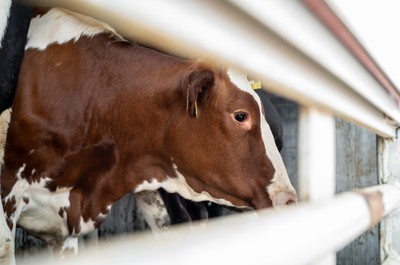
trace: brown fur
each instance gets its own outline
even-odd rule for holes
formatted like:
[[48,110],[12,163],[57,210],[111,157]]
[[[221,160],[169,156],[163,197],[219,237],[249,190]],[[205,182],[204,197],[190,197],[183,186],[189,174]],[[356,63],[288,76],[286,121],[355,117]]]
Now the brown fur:
[[[3,198],[9,194],[16,180],[15,174],[24,162],[26,167],[21,176],[31,182],[47,176],[52,180],[47,183],[48,190],[53,191],[61,187],[72,187],[70,194],[70,208],[57,211],[61,217],[67,213],[69,232],[78,233],[80,216],[86,221],[91,219],[100,224],[99,214],[107,214],[107,207],[145,181],[150,181],[154,178],[161,181],[167,177],[176,177],[173,163],[177,166],[191,187],[197,192],[206,191],[216,198],[226,199],[236,205],[260,208],[271,206],[271,202],[265,189],[274,173],[274,168],[266,156],[260,130],[260,111],[253,97],[235,87],[223,71],[202,63],[178,59],[138,45],[118,41],[107,34],[100,34],[91,38],[83,37],[76,42],[71,41],[62,45],[53,44],[43,51],[27,49],[22,66],[5,152],[5,165],[1,173]],[[242,128],[233,122],[231,114],[239,109],[245,110],[253,118],[250,130]],[[15,202],[10,201],[4,205],[7,215],[11,216]],[[197,119],[195,114],[195,101],[198,108]]]

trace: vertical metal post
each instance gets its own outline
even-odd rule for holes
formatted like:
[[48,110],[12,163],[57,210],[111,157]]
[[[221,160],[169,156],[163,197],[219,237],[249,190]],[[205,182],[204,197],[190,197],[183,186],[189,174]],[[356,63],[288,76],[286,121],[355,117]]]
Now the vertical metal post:
[[[300,201],[320,201],[334,196],[335,192],[335,118],[330,114],[326,113],[314,108],[305,107],[301,107],[299,114],[299,137],[298,158],[299,192]],[[323,265],[332,265],[336,264],[336,253],[333,252],[317,260],[314,264]]]

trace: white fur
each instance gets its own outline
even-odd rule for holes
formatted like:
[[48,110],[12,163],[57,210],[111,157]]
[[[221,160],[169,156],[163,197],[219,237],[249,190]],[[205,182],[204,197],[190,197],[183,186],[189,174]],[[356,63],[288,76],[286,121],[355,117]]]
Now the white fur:
[[256,101],[259,105],[260,111],[260,121],[263,141],[267,156],[270,160],[275,169],[275,173],[270,185],[266,189],[272,201],[274,206],[279,206],[285,203],[285,198],[289,195],[293,195],[293,199],[297,198],[296,197],[296,193],[293,187],[290,182],[284,163],[275,143],[270,127],[266,121],[264,116],[261,110],[261,101],[256,92],[252,89],[251,85],[246,76],[237,72],[232,69],[228,69],[228,75],[232,83],[236,85],[240,89],[252,95]]
[[63,254],[65,250],[73,250],[74,254],[76,255],[78,252],[78,237],[69,237],[63,242],[60,253],[61,255],[61,259],[65,258]]
[[[60,208],[69,207],[69,194],[70,188],[57,189],[54,193],[50,192],[45,186],[49,178],[43,178],[38,182],[29,183],[26,179],[21,179],[20,174],[25,170],[25,164],[23,164],[17,172],[16,175],[17,181],[10,193],[9,193],[5,199],[6,202],[14,198],[17,204],[15,212],[11,218],[15,223],[17,219],[17,223],[22,226],[34,231],[53,231],[59,235],[57,236],[65,236],[68,234],[68,230],[66,222],[66,215],[62,218],[58,213]],[[29,200],[28,204],[22,199],[24,198]],[[47,218],[43,218],[44,215]]]
[[[54,192],[49,191],[45,186],[46,182],[50,179],[46,178],[42,178],[39,182],[34,182],[29,184],[27,180],[20,177],[20,174],[25,170],[25,164],[23,164],[16,174],[17,181],[9,195],[5,199],[6,202],[14,198],[17,202],[15,214],[10,218],[14,221],[17,220],[17,223],[28,230],[39,231],[50,231],[59,237],[65,237],[69,234],[68,230],[66,213],[65,212],[62,218],[59,214],[59,210],[62,208],[68,208],[70,205],[69,197],[71,188],[59,188]],[[71,235],[76,236],[90,232],[95,229],[95,224],[93,220],[84,221],[81,216],[80,225],[80,232],[73,231]],[[98,217],[105,218],[105,214],[100,214]],[[23,199],[23,198],[29,199],[27,204]]]
[[6,31],[7,27],[8,18],[9,18],[12,1],[13,0],[1,0],[0,3],[0,49],[2,46],[2,41]]
[[193,190],[187,183],[185,179],[182,174],[178,170],[175,164],[174,166],[177,176],[176,178],[167,177],[167,179],[159,183],[155,178],[151,182],[145,181],[136,187],[134,191],[136,193],[145,190],[156,190],[160,188],[164,188],[167,192],[172,193],[177,193],[183,197],[189,200],[196,201],[210,201],[218,204],[230,206],[235,206],[230,202],[221,198],[215,198],[211,196],[208,192],[204,191],[199,193]]
[[[74,230],[73,234],[77,236],[86,234],[94,230],[95,230],[95,223],[93,220],[89,219],[88,221],[84,221],[83,217],[81,215],[80,220],[80,229],[79,233],[76,233]],[[99,214],[100,219],[106,216],[103,214]]]
[[54,8],[42,16],[39,16],[32,19],[28,33],[28,40],[25,49],[34,48],[41,50],[43,50],[51,44],[62,44],[72,40],[74,41],[78,40],[81,36],[86,36],[91,37],[97,34],[105,32],[109,32],[121,39],[123,38],[117,34],[109,25],[89,17],[80,14],[74,13],[64,9],[58,8]]
[[23,164],[18,170],[16,176],[18,180],[21,180],[21,175],[24,170],[25,170],[26,165],[24,162]]

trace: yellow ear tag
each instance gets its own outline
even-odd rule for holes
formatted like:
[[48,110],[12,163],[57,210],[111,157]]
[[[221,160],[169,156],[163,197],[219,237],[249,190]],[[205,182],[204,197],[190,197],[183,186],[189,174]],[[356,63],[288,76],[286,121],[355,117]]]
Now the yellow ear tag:
[[[189,86],[187,91],[186,106],[186,112],[190,111],[189,110]],[[196,119],[198,117],[198,113],[197,100],[194,102],[195,110],[195,115]]]
[[261,89],[262,87],[261,81],[259,80],[254,80],[250,81],[252,89],[254,90]]
[[195,102],[195,115],[196,119],[198,116],[198,112],[197,103],[197,99]]

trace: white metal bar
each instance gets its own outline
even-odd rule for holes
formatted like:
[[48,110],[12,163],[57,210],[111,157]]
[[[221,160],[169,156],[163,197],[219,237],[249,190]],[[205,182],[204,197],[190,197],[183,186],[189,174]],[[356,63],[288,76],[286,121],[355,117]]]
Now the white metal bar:
[[[397,89],[400,93],[400,78],[398,73],[400,57],[398,50],[400,43],[400,37],[396,34],[392,34],[397,31],[400,20],[398,13],[400,6],[399,0],[387,0],[383,1],[367,0],[362,1],[362,3],[357,0],[348,0],[344,1],[336,0],[325,0],[334,10],[336,14],[346,23],[346,25],[374,58],[387,75],[396,86]],[[373,17],[376,19],[371,19]]]
[[333,197],[335,193],[335,156],[336,152],[335,139],[335,118],[328,114],[313,108],[301,107],[299,115],[299,130],[298,153],[299,196],[301,201],[316,201]]
[[[370,205],[362,194],[358,192],[347,192],[330,199],[316,203],[310,203],[279,210],[264,210],[254,214],[233,215],[219,220],[210,221],[205,229],[191,229],[187,227],[180,227],[161,234],[156,237],[148,234],[142,236],[136,235],[100,246],[81,253],[77,259],[71,260],[68,264],[124,264],[131,261],[137,264],[172,264],[176,265],[185,264],[201,265],[210,263],[237,264],[247,264],[250,259],[252,264],[296,265],[307,264],[329,253],[333,250],[338,250],[370,227],[371,218]],[[383,200],[388,213],[400,205],[400,190],[397,186],[384,185],[372,188],[375,192],[380,191],[388,200]],[[380,202],[379,196],[375,196],[374,203]]]
[[[327,199],[333,197],[335,193],[336,178],[335,169],[335,156],[336,152],[335,139],[335,118],[329,114],[325,113],[313,108],[301,107],[299,115],[298,167],[299,183],[299,196],[301,201],[310,201],[314,202]],[[332,265],[336,264],[336,252],[332,252],[313,262],[314,265]]]
[[305,105],[318,107],[346,120],[355,122],[366,127],[384,137],[394,137],[394,125],[384,118],[385,114],[348,87],[344,82],[336,77],[289,43],[278,36],[268,28],[261,26],[258,21],[230,3],[225,1],[201,0],[171,0],[123,1],[107,0],[23,0],[38,5],[49,5],[66,7],[92,16],[109,23],[125,36],[148,42],[157,47],[175,52],[182,55],[200,57],[220,60],[232,65],[236,65],[250,74],[260,78],[263,83],[269,90]]
[[325,68],[340,79],[361,96],[366,99],[393,119],[400,123],[400,113],[398,105],[367,70],[357,60],[345,46],[329,31],[326,28],[322,23],[305,8],[301,1],[295,1],[285,0],[281,1],[269,0],[254,0],[249,2],[240,0],[229,0],[257,19],[267,27],[271,28],[275,33],[309,56],[323,68]]

